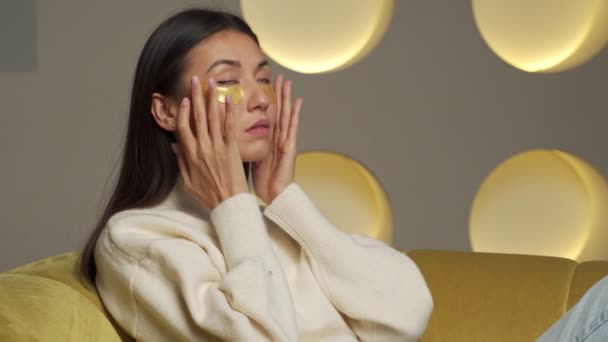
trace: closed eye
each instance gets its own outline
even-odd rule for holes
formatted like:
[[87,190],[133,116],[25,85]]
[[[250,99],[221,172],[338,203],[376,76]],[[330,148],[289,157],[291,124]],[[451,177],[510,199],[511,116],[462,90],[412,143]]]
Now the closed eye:
[[223,86],[228,86],[236,84],[238,84],[238,81],[236,80],[219,80],[218,79],[217,84]]

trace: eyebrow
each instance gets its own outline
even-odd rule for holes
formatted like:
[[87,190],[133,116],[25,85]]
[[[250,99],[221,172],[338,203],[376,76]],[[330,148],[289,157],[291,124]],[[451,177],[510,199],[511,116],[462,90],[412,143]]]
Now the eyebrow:
[[[216,61],[208,68],[207,72],[211,71],[214,68],[219,65],[223,64],[239,68],[241,67],[241,65],[240,61],[236,60],[225,59],[221,59]],[[269,61],[265,59],[258,63],[258,64],[255,71],[257,72],[258,71],[264,67],[269,65]]]

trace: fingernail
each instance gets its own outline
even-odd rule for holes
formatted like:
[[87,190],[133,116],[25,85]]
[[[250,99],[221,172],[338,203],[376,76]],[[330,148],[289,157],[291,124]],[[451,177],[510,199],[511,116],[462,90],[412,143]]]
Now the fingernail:
[[176,144],[175,143],[171,143],[171,148],[176,155],[178,153]]
[[192,78],[192,82],[194,86],[195,84],[195,86],[199,84],[199,79],[197,75],[194,75]]
[[185,96],[182,100],[181,104],[183,105],[187,105],[189,101],[190,100],[186,97]]
[[226,103],[231,104],[232,104],[232,97],[231,95],[227,95],[225,99],[226,101]]
[[209,87],[213,87],[211,88],[215,87],[215,81],[212,79],[208,79],[208,81]]

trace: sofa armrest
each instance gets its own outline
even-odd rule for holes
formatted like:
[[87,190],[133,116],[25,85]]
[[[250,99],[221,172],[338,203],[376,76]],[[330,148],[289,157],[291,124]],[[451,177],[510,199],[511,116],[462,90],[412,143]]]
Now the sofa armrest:
[[98,308],[80,293],[72,288],[58,281],[33,275],[4,273],[0,275],[0,341],[113,341],[120,342],[121,338],[110,322]]

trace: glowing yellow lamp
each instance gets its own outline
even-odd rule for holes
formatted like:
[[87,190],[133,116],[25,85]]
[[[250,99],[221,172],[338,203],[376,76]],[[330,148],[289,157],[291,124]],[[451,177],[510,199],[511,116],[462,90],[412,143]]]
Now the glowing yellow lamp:
[[391,19],[394,0],[305,0],[297,1],[275,0],[241,0],[241,7],[243,16],[257,34],[262,48],[267,55],[278,63],[292,70],[303,73],[319,73],[342,69],[360,60],[372,50],[384,35]]
[[295,180],[319,208],[324,215],[335,225],[348,233],[364,234],[391,244],[393,240],[393,222],[392,209],[388,197],[380,183],[368,169],[358,162],[344,155],[332,152],[312,151],[299,154],[296,161],[296,167]]
[[608,185],[600,173],[584,161],[570,154],[556,150],[532,150],[517,155],[500,164],[483,182],[473,202],[470,217],[470,238],[473,251],[540,255],[562,257],[579,261],[598,260],[608,260],[608,189]]
[[509,64],[528,72],[556,72],[572,68],[590,59],[599,52],[608,40],[608,1],[603,0],[471,0],[474,18],[481,35],[492,51]]

